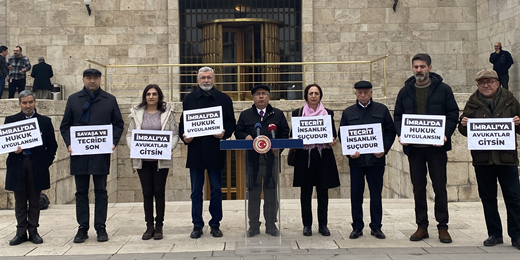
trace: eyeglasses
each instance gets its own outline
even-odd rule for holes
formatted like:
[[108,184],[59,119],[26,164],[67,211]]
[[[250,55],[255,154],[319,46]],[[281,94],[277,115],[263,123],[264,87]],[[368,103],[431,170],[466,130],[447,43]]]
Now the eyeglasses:
[[267,92],[258,92],[254,93],[254,96],[267,96],[270,94]]
[[494,83],[498,81],[496,80],[492,80],[494,81],[483,82],[479,82],[478,81],[477,86],[481,87],[486,86],[484,85],[490,86]]
[[206,79],[210,80],[214,78],[211,76],[203,76],[199,78],[202,80],[206,80]]

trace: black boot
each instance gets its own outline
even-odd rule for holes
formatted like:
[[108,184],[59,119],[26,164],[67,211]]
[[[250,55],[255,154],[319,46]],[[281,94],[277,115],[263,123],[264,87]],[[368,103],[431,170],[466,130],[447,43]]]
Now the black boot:
[[146,230],[143,234],[142,236],[142,240],[147,240],[151,239],[154,235],[154,230],[155,232],[153,225],[153,224],[151,225],[147,225],[147,229]]

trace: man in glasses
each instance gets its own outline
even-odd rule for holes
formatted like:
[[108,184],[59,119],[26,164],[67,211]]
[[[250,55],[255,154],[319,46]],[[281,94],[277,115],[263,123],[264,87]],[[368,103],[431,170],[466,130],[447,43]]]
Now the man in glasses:
[[[489,238],[483,242],[484,246],[493,246],[503,243],[503,231],[497,203],[497,179],[500,184],[507,211],[508,232],[513,246],[520,250],[520,186],[518,174],[518,166],[519,162],[517,149],[512,150],[472,150],[471,155],[478,185],[479,196],[482,203]],[[500,88],[499,75],[493,70],[483,70],[478,72],[476,78],[478,90],[470,97],[464,109],[458,128],[462,135],[467,136],[467,130],[468,118],[512,118],[515,125],[515,133],[520,135],[520,104],[511,92],[504,88]]]

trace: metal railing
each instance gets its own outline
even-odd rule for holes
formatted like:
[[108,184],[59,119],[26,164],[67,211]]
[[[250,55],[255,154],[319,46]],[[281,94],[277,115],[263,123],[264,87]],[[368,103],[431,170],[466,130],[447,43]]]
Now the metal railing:
[[[387,69],[386,60],[388,55],[376,59],[368,61],[308,62],[258,63],[224,63],[202,64],[158,64],[136,65],[106,65],[87,59],[90,69],[93,65],[99,67],[104,71],[103,75],[104,89],[119,98],[140,98],[144,87],[149,84],[158,84],[170,101],[180,101],[184,96],[195,89],[198,69],[202,66],[208,66],[215,69],[215,86],[220,90],[229,95],[235,100],[251,100],[250,87],[260,83],[270,85],[272,89],[271,99],[302,99],[304,86],[314,83],[319,84],[327,95],[336,99],[340,99],[347,94],[351,95],[353,83],[362,80],[370,81],[374,87],[374,96],[387,97]],[[275,73],[277,77],[266,77]],[[277,79],[268,81],[264,78]],[[273,66],[279,69],[272,71]]]

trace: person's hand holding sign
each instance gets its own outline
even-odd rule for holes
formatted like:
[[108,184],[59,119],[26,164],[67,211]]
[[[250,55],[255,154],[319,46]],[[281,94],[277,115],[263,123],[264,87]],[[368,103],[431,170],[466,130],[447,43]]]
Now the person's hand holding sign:
[[71,144],[70,146],[69,144],[68,149],[68,151],[71,155],[72,153]]
[[186,144],[188,144],[192,142],[193,138],[194,137],[187,137],[186,134],[183,134],[183,139]]
[[467,117],[463,117],[461,121],[461,125],[465,127],[467,126],[468,118]]
[[447,138],[448,137],[444,136],[444,143],[441,145],[432,145],[435,147],[442,147],[447,140]]
[[520,117],[519,116],[515,116],[514,118],[513,116],[513,121],[515,125],[516,126],[520,125]]
[[398,137],[398,140],[400,144],[404,146],[408,146],[408,143],[401,143],[401,139],[402,138]]
[[224,135],[225,131],[226,130],[222,130],[221,134],[213,134],[214,137],[218,139],[222,139]]
[[358,159],[360,157],[360,153],[361,152],[357,151],[353,154],[349,156],[353,159]]
[[13,152],[16,154],[17,154],[21,153],[23,149],[20,147],[22,146],[18,146],[16,151]]
[[380,158],[384,156],[385,153],[383,152],[379,152],[381,153],[373,153],[373,154],[376,158]]
[[334,140],[330,143],[328,144],[332,147],[335,146],[335,145],[337,142],[335,138],[332,139]]

